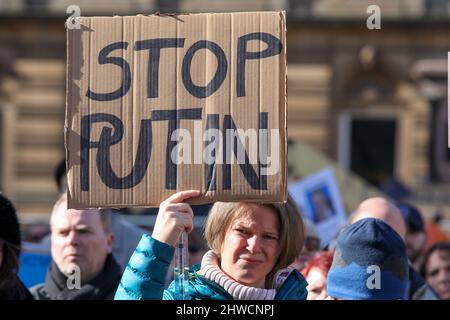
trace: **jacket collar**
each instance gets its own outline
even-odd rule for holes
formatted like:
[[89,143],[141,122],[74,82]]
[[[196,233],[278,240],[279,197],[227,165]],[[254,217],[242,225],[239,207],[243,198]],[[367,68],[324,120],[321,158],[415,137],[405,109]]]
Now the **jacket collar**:
[[[308,284],[304,278],[298,270],[293,270],[279,288],[275,297],[274,300],[305,300],[308,292],[306,288]],[[192,272],[192,280],[197,284],[206,286],[213,291],[216,295],[215,299],[233,300],[233,297],[220,286],[214,282],[207,279],[200,274],[197,274],[201,267],[198,265],[194,265],[191,270]]]
[[55,300],[74,300],[95,299],[97,300],[112,299],[113,296],[120,280],[120,267],[112,255],[110,253],[106,259],[103,271],[96,277],[88,283],[82,285],[80,289],[69,289],[67,286],[67,276],[62,273],[53,261],[47,274],[45,285],[45,290],[50,299]]

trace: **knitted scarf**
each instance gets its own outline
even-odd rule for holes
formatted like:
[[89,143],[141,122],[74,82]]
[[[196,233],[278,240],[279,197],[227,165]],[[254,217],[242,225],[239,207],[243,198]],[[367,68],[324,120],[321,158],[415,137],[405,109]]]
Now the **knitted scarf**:
[[119,283],[121,276],[121,271],[120,267],[112,255],[111,253],[107,257],[103,271],[95,278],[88,283],[82,285],[80,289],[67,289],[67,277],[58,268],[53,261],[51,265],[46,277],[46,281],[44,286],[32,292],[35,298],[36,299],[41,300],[112,300]]
[[272,288],[266,289],[252,287],[241,284],[232,279],[221,270],[219,266],[219,258],[211,249],[203,256],[201,264],[200,274],[207,279],[216,283],[222,287],[226,291],[236,300],[273,300],[277,292],[276,290],[284,281],[293,269],[288,268],[279,270],[275,275]]

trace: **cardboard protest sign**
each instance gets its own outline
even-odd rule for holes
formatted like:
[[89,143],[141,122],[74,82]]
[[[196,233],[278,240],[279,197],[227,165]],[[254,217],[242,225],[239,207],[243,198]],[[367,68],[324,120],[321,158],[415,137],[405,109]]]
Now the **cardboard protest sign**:
[[180,190],[197,189],[203,193],[194,203],[205,203],[215,201],[252,201],[281,202],[286,200],[286,73],[285,12],[256,12],[252,13],[237,13],[99,17],[79,17],[79,29],[69,29],[67,36],[67,101],[65,137],[68,171],[68,196],[70,208],[156,206],[170,195]]

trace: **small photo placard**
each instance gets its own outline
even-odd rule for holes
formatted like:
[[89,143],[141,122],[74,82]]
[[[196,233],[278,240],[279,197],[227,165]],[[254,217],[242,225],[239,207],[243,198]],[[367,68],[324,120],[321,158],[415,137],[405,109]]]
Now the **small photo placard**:
[[333,168],[327,168],[323,170],[292,183],[288,187],[289,192],[296,202],[303,216],[313,222],[320,237],[322,247],[327,246],[336,236],[340,228],[346,224],[347,220],[347,215],[344,208],[340,192],[335,177]]

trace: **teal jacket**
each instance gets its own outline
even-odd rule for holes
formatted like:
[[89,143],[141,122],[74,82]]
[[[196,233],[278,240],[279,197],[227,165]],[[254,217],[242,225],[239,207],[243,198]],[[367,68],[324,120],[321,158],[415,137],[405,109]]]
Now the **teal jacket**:
[[[136,248],[124,272],[115,296],[115,300],[175,300],[176,292],[175,280],[170,285],[165,291],[164,284],[171,261],[173,257],[175,248],[171,246],[154,239],[150,236],[144,234]],[[187,296],[189,300],[231,300],[234,298],[217,284],[203,277],[198,273],[199,267],[195,266],[190,269],[189,276],[189,282],[187,290]],[[294,270],[286,279],[277,291],[275,300],[305,300],[307,295],[307,282],[297,270]]]

